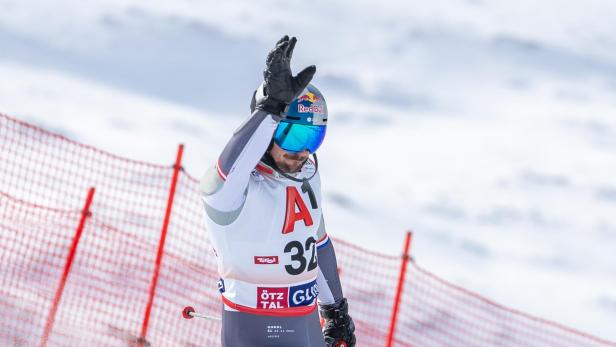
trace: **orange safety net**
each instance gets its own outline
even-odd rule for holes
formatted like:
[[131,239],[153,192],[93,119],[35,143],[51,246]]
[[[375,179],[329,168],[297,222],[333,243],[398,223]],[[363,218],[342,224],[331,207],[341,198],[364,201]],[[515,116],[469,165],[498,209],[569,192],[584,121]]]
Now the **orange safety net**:
[[[157,165],[123,158],[0,114],[0,346],[121,346],[216,346],[220,344],[220,321],[182,318],[182,309],[189,304],[202,314],[219,316],[222,306],[216,285],[218,278],[215,256],[207,236],[197,180],[182,170],[179,172],[156,290],[152,292],[152,281],[175,165]],[[406,272],[393,346],[616,346],[616,344],[502,306],[447,282],[411,262]],[[384,346],[387,340],[400,270],[401,257],[377,253],[334,238],[342,284],[356,327],[358,346]],[[75,235],[89,187],[96,187],[96,192],[83,229],[47,341],[42,338]],[[146,308],[151,293],[155,293],[144,340],[140,340]]]

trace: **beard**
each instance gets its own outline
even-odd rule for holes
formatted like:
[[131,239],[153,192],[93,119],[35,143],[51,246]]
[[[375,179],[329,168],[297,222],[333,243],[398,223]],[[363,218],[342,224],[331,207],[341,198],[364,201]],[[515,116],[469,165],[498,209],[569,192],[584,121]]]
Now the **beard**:
[[[285,154],[284,158],[288,160],[284,161],[276,162],[276,164],[283,172],[288,173],[295,173],[299,172],[305,163],[308,159],[307,157],[302,159],[298,159],[302,157],[294,156],[293,156]],[[288,161],[291,161],[289,165]]]

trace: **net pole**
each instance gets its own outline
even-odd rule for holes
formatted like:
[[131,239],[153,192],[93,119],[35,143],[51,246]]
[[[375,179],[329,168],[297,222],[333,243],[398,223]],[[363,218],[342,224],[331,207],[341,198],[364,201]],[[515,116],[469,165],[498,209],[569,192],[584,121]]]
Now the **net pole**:
[[401,264],[396,293],[390,324],[388,334],[387,342],[386,346],[391,347],[393,343],[393,339],[394,335],[401,298],[406,272],[407,265],[410,258],[409,253],[412,236],[412,232],[407,230],[406,234],[401,262]]
[[151,311],[155,294],[161,265],[164,252],[164,247],[172,210],[173,203],[175,195],[177,183],[179,176],[184,147],[184,145],[180,144],[177,151],[176,160],[173,169],[173,174],[169,192],[166,210],[160,237],[156,260],[149,291],[149,296],[144,315],[140,337],[139,341],[146,341],[146,338]]
[[52,330],[55,318],[64,289],[67,280],[70,273],[77,249],[87,218],[91,215],[90,208],[96,188],[92,187],[89,190],[84,207],[81,212],[81,218],[72,241],[60,281],[55,293],[54,298],[46,322],[43,335],[42,335],[39,346],[42,347],[46,347],[50,334]]

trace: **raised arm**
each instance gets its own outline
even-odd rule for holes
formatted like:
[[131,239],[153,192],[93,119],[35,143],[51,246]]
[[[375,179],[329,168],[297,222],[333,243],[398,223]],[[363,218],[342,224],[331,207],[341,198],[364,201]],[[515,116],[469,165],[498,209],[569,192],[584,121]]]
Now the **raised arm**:
[[201,181],[201,188],[206,204],[217,210],[226,212],[238,209],[243,204],[245,191],[251,173],[267,149],[280,117],[261,110],[256,111],[236,130],[220,155],[215,165],[208,170]]
[[217,163],[208,170],[202,179],[200,187],[209,216],[217,215],[238,210],[243,204],[248,181],[251,173],[267,149],[273,134],[286,106],[307,86],[316,71],[316,66],[307,67],[294,77],[291,72],[290,62],[297,39],[284,36],[268,55],[264,72],[264,81],[255,94],[255,109],[250,118],[246,121],[236,130],[219,157]]

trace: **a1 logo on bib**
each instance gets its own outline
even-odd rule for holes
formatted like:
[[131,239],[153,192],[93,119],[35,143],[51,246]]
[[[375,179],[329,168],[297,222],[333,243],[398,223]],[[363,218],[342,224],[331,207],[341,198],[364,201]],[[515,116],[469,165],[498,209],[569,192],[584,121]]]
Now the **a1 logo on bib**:
[[[307,227],[313,225],[313,221],[309,211],[301,196],[296,187],[292,186],[288,186],[286,190],[286,210],[285,219],[282,232],[284,234],[290,233],[294,231],[295,225],[296,222],[302,220]],[[296,206],[299,211],[296,213]]]

